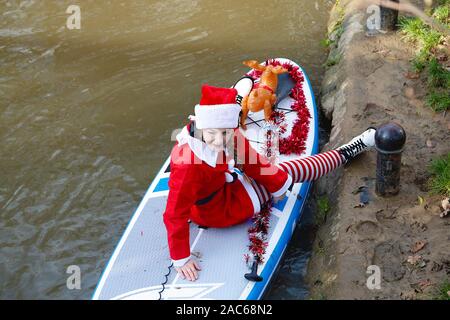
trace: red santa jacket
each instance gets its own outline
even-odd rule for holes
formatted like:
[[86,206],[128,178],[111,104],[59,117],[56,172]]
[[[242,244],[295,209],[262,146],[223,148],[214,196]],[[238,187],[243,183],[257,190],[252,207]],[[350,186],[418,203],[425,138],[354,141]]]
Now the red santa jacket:
[[[173,148],[171,153],[169,185],[169,193],[165,211],[163,217],[167,232],[170,255],[176,266],[181,266],[190,258],[189,219],[200,225],[211,227],[225,227],[242,222],[252,216],[256,207],[249,195],[241,180],[230,183],[226,183],[225,174],[230,169],[228,162],[232,159],[224,153],[219,154],[209,149],[204,142],[189,135],[190,124],[188,124],[177,137],[177,142]],[[234,142],[237,147],[237,160],[245,174],[264,186],[270,192],[276,196],[283,194],[289,187],[292,180],[286,172],[271,164],[251,147],[249,142],[237,128],[234,137]],[[198,204],[199,200],[204,199],[214,193],[210,200],[205,204]]]

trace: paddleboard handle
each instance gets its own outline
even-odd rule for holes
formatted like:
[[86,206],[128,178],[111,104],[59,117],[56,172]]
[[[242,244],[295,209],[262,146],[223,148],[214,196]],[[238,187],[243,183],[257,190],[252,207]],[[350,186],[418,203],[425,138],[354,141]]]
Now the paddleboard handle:
[[254,261],[251,268],[251,273],[246,273],[244,276],[247,280],[255,282],[260,282],[264,279],[262,277],[257,274],[258,265],[257,261]]

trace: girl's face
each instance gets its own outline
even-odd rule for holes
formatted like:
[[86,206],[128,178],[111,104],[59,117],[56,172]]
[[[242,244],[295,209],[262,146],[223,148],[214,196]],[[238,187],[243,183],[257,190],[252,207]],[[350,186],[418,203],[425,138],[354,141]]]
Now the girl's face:
[[207,146],[213,151],[220,152],[224,151],[228,143],[229,143],[234,132],[234,129],[203,129],[202,132],[204,140]]

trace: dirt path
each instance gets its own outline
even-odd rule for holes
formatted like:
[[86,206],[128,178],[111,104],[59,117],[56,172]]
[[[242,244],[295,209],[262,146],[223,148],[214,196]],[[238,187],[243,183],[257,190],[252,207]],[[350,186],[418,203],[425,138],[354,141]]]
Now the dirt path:
[[[427,186],[429,176],[428,167],[432,159],[447,154],[450,150],[450,116],[435,113],[423,104],[423,100],[426,93],[426,79],[409,79],[410,60],[413,56],[413,50],[401,40],[397,33],[369,37],[363,27],[354,24],[365,25],[364,13],[347,12],[347,17],[344,23],[345,30],[339,42],[343,54],[339,62],[328,71],[322,89],[322,104],[326,113],[333,118],[333,127],[327,149],[335,147],[372,125],[377,126],[392,120],[402,125],[407,134],[406,148],[403,154],[401,172],[401,190],[399,195],[389,198],[378,197],[374,191],[376,163],[376,151],[369,152],[335,174],[322,179],[316,185],[320,194],[327,194],[331,202],[332,212],[326,224],[319,230],[309,268],[309,280],[312,298],[343,299],[402,299],[431,298],[435,288],[450,276],[450,219],[440,219],[439,197],[429,197]],[[381,271],[381,290],[369,290],[366,285],[368,265],[378,265]],[[365,207],[358,207],[360,194],[353,191],[366,185],[370,201]],[[422,196],[425,201],[419,205],[418,196]],[[410,256],[414,256],[412,263],[407,261]]]

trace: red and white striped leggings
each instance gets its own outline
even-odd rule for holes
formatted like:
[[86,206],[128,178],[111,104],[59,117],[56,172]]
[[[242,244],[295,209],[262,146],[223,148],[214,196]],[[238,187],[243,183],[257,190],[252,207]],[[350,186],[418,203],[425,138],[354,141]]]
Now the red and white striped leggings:
[[[336,150],[332,150],[327,152],[307,157],[278,163],[277,166],[281,169],[289,174],[292,178],[294,183],[309,181],[314,181],[345,163],[344,157]],[[269,200],[271,195],[266,189],[266,188],[251,178],[250,180],[254,189],[258,195],[259,200],[261,204],[265,203]]]

